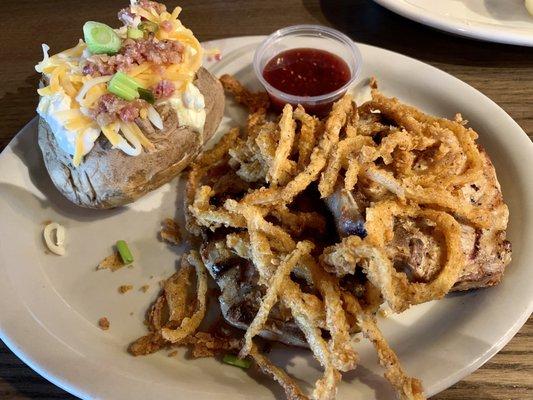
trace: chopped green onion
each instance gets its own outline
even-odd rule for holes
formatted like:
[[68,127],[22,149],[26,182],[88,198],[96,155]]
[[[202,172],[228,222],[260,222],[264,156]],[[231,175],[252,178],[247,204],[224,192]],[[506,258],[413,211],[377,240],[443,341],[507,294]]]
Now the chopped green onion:
[[118,52],[121,46],[121,39],[113,29],[107,25],[102,23],[91,21],[89,21],[84,24],[83,28],[84,38],[90,52],[94,54],[114,54]]
[[127,101],[131,101],[139,97],[138,89],[143,86],[133,78],[124,73],[119,71],[112,78],[109,82],[108,87],[108,91]]
[[138,89],[139,97],[144,100],[151,104],[154,104],[155,102],[155,97],[152,91],[147,89],[139,88]]
[[127,37],[133,39],[140,39],[144,37],[144,32],[141,30],[136,28],[128,27],[127,32]]
[[131,264],[134,260],[134,259],[129,248],[127,244],[124,240],[120,240],[116,242],[116,247],[125,265],[126,264]]
[[158,31],[159,27],[160,26],[156,23],[149,21],[143,21],[138,25],[138,29],[139,29],[146,33],[154,33]]
[[223,362],[230,365],[245,369],[249,368],[251,365],[251,360],[247,359],[241,359],[234,355],[230,354],[226,354],[223,358]]

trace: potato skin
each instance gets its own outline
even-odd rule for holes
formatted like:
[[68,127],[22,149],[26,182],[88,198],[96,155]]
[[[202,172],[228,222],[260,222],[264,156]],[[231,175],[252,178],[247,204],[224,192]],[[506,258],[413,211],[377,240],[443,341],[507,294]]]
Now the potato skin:
[[60,149],[48,124],[41,118],[39,119],[38,142],[42,152],[45,165],[54,184],[63,195],[72,202],[82,207],[100,209],[112,208],[129,203],[173,179],[194,159],[204,145],[214,134],[222,118],[224,111],[224,94],[220,82],[206,70],[202,68],[198,71],[195,83],[204,96],[206,105],[206,121],[203,136],[187,127],[179,127],[177,115],[169,106],[159,109],[164,121],[164,129],[159,132],[142,129],[155,146],[155,151],[142,153],[134,158],[117,149],[113,149],[108,141],[102,136],[96,141],[92,150],[86,155],[82,164],[74,168],[71,157]]

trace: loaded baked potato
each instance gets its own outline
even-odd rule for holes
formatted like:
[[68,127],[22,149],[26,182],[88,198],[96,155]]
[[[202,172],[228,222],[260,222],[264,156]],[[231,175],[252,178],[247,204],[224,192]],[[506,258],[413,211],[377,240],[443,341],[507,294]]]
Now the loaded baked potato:
[[111,208],[129,203],[172,179],[190,163],[215,132],[221,120],[224,109],[224,94],[220,82],[201,66],[203,50],[191,31],[185,28],[178,19],[179,7],[171,15],[162,4],[142,0],[119,12],[119,19],[125,24],[120,29],[113,29],[104,24],[89,22],[84,25],[84,39],[75,47],[50,57],[44,44],[45,56],[35,69],[43,74],[43,84],[40,90],[38,143],[42,152],[45,165],[54,184],[65,197],[79,206],[91,208]]

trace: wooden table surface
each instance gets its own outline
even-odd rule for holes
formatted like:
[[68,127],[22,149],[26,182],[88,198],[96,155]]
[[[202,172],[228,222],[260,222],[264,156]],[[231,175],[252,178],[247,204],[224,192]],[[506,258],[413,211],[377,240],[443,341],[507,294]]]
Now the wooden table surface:
[[[355,40],[402,53],[436,66],[468,83],[490,97],[512,116],[529,136],[533,137],[533,48],[510,46],[481,42],[450,36],[397,16],[368,0],[272,0],[268,1],[258,0],[184,0],[179,3],[184,9],[182,20],[202,40],[245,35],[268,34],[281,27],[301,23],[316,23],[334,27],[348,34]],[[54,52],[71,47],[81,35],[81,26],[87,19],[116,24],[115,13],[128,1],[106,0],[77,1],[71,0],[2,0],[4,14],[2,35],[0,44],[0,151],[34,115],[37,100],[36,89],[38,78],[32,67],[41,59],[41,43],[46,42]],[[472,375],[432,399],[438,400],[497,399],[533,399],[533,317],[528,322],[503,350]],[[46,381],[26,366],[0,341],[0,399],[72,399],[73,397]],[[178,4],[175,0],[167,2],[169,8]]]

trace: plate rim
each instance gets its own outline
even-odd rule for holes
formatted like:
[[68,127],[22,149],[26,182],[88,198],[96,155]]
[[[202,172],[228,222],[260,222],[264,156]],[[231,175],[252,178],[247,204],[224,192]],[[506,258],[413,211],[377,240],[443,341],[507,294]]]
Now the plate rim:
[[420,10],[415,6],[403,0],[373,0],[379,5],[395,13],[412,21],[456,35],[478,40],[504,44],[533,47],[533,29],[531,34],[519,32],[514,32],[494,26],[477,22],[473,26],[455,19],[440,18],[431,14],[427,14]]
[[[0,290],[0,299],[0,337],[9,349],[27,365],[40,375],[52,383],[72,394],[83,399],[96,398],[99,394],[94,391],[94,385],[87,386],[86,381],[82,380],[74,382],[65,380],[65,370],[61,368],[51,368],[37,362],[30,352],[24,350],[20,345],[21,339],[9,334],[14,329],[6,324],[3,317],[4,311],[8,306],[5,299],[10,292],[17,296],[12,287],[6,283],[9,281],[0,279]],[[533,311],[533,295],[527,307],[508,329],[505,334],[486,351],[460,371],[445,378],[433,385],[432,391],[426,393],[429,397],[449,387],[477,369],[503,348],[508,343],[527,320]],[[381,52],[391,53],[409,60],[409,62],[419,63],[439,74],[443,74],[477,95],[499,109],[499,113],[524,134],[524,142],[533,156],[533,144],[520,126],[509,116],[505,110],[484,94],[467,83],[444,71],[431,65],[396,52],[374,46],[355,42],[360,46],[372,48]],[[212,46],[224,41],[244,41],[241,46],[246,46],[264,39],[267,35],[251,35],[226,38],[203,42],[204,46]],[[36,116],[19,131],[9,143],[5,149],[11,149],[19,134],[36,122]],[[67,350],[73,351],[68,346],[53,335],[47,335],[47,339],[58,343]],[[0,257],[0,275],[6,274],[4,270],[4,260]],[[35,319],[30,318],[33,326],[41,326]],[[0,161],[5,157],[7,152],[4,150],[0,155]],[[90,368],[91,360],[83,360]],[[19,308],[25,308],[26,304],[18,304]],[[185,391],[181,394],[192,394],[191,392]],[[18,322],[24,325],[29,321]],[[24,315],[24,319],[28,319],[29,315]]]

